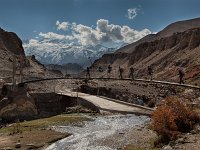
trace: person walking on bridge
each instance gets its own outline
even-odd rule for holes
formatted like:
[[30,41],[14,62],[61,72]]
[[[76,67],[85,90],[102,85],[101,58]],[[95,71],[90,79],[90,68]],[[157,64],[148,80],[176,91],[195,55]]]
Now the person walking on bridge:
[[111,70],[112,72],[112,67],[109,65],[107,69],[107,77],[110,78]]
[[184,80],[183,79],[185,75],[184,71],[182,71],[184,70],[180,68],[178,69],[179,77],[179,82],[180,84],[184,84]]
[[148,75],[150,76],[150,80],[154,79],[153,78],[153,70],[151,66],[148,66],[147,70],[148,68]]
[[90,80],[90,69],[91,68],[87,67],[86,72],[86,78],[89,78]]
[[119,78],[122,79],[123,79],[123,75],[122,75],[124,70],[122,70],[124,69],[119,66]]
[[129,70],[129,79],[130,77],[133,81],[134,79],[134,68],[132,66]]

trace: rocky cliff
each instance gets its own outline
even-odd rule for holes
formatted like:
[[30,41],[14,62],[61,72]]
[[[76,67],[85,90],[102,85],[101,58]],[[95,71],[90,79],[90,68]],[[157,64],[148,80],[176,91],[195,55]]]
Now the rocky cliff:
[[0,77],[7,77],[11,76],[12,72],[12,66],[13,56],[16,55],[21,55],[25,56],[24,54],[24,50],[22,46],[22,42],[19,38],[15,33],[11,32],[4,31],[4,30],[0,28],[0,61]]
[[[199,66],[200,58],[200,19],[196,19],[191,21],[181,22],[175,23],[167,27],[162,31],[155,35],[150,35],[139,41],[135,43],[129,45],[119,50],[115,53],[111,54],[106,54],[101,58],[95,61],[95,62],[92,66],[94,70],[101,66],[105,68],[110,64],[114,69],[112,76],[118,77],[117,71],[119,65],[125,69],[124,76],[128,78],[128,72],[130,67],[135,67],[135,75],[140,78],[147,78],[147,66],[152,66],[154,71],[154,79],[173,81],[178,81],[178,74],[177,70],[179,67],[183,68],[186,74],[185,78],[189,83],[200,84],[200,80],[198,77],[200,74],[200,64]],[[187,29],[191,27],[197,27],[195,28]],[[179,27],[180,25],[180,29],[176,29]],[[176,32],[180,30],[182,32]]]
[[15,54],[18,55],[25,55],[24,50],[22,46],[22,42],[20,38],[13,32],[8,32],[0,28],[0,48],[1,50],[5,50],[6,52],[6,50],[10,51]]
[[5,78],[12,77],[13,69],[13,59],[15,56],[16,60],[20,58],[20,54],[23,58],[23,63],[22,61],[23,67],[23,69],[24,79],[27,80],[34,78],[43,78],[47,76],[58,76],[58,75],[52,72],[47,70],[45,66],[40,63],[40,62],[36,60],[34,56],[32,57],[26,57],[25,54],[21,39],[13,32],[8,32],[0,28],[0,72],[0,78]]
[[[45,66],[40,63],[36,60],[34,56],[30,57],[26,57],[22,46],[22,42],[18,36],[15,33],[11,32],[4,31],[4,30],[0,28],[0,84],[0,118],[2,118],[9,121],[12,121],[16,119],[30,119],[34,118],[38,115],[37,110],[38,105],[35,105],[35,101],[28,95],[27,90],[26,88],[20,87],[11,86],[9,82],[12,82],[13,66],[14,63],[16,67],[17,72],[16,70],[15,80],[19,79],[19,70],[17,67],[19,63],[19,59],[23,61],[19,64],[22,65],[23,79],[25,80],[29,80],[37,78],[45,78],[51,76],[55,77],[57,75],[56,74],[49,71],[45,68]],[[13,61],[15,57],[16,61]]]

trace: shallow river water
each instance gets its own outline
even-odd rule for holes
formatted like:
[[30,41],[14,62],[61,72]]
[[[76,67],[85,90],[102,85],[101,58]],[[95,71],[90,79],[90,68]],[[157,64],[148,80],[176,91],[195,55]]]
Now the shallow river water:
[[46,150],[113,150],[113,148],[103,145],[103,146],[98,144],[98,140],[101,140],[116,133],[129,128],[137,128],[142,127],[145,123],[150,121],[150,118],[146,116],[126,115],[112,115],[110,116],[103,116],[93,117],[94,121],[86,121],[83,126],[58,126],[54,127],[54,130],[62,132],[72,133],[72,135],[53,144],[46,148]]

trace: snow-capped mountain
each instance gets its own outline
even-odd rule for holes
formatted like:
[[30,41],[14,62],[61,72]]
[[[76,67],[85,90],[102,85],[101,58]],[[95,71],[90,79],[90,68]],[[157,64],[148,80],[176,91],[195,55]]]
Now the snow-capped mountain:
[[26,55],[35,55],[35,56],[41,63],[46,64],[59,64],[76,63],[81,65],[84,67],[91,65],[92,62],[96,59],[102,56],[103,54],[108,53],[114,52],[118,47],[116,48],[109,48],[99,44],[94,46],[93,45],[85,46],[76,44],[66,43],[62,42],[64,41],[53,41],[49,42],[49,41],[44,42],[44,40],[40,41],[36,40],[31,40],[27,42],[26,41],[23,45],[25,50]]

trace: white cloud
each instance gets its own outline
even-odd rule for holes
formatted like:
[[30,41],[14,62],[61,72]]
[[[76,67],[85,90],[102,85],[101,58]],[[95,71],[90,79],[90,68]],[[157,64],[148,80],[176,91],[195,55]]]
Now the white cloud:
[[97,30],[99,30],[101,32],[107,32],[108,24],[109,23],[108,20],[103,19],[99,19],[98,21],[97,19]]
[[58,21],[56,22],[57,30],[62,30],[67,31],[69,27],[69,23],[67,22],[60,22]]
[[65,36],[60,34],[57,34],[53,32],[44,33],[40,32],[39,35],[41,37],[45,39],[56,39],[61,40],[65,38]]
[[129,19],[133,20],[138,14],[138,10],[140,9],[134,8],[129,8],[127,11],[128,15],[127,13],[128,20]]
[[[152,32],[148,29],[139,30],[135,30],[128,26],[122,26],[114,24],[110,24],[108,20],[102,19],[98,19],[95,27],[90,27],[82,24],[78,24],[74,22],[72,23],[68,23],[68,28],[71,32],[72,33],[68,32],[68,34],[58,34],[53,32],[49,32],[45,33],[41,32],[38,35],[38,36],[40,40],[33,39],[29,40],[29,44],[26,44],[26,47],[30,47],[36,45],[40,49],[51,49],[55,48],[57,49],[64,48],[75,45],[83,46],[87,46],[92,45],[94,46],[98,44],[105,45],[109,45],[113,47],[119,46],[120,43],[132,43],[138,40],[151,33]],[[62,23],[58,21],[56,23],[57,26],[64,24]]]
[[77,39],[78,43],[82,45],[94,45],[98,43],[98,35],[97,31],[93,29],[90,27],[80,24],[77,25],[76,23],[73,23],[72,27],[71,30],[72,28],[72,33],[75,39]]
[[144,29],[140,31],[135,30],[130,28],[131,27],[125,26],[123,26],[122,29],[122,35],[124,38],[124,42],[127,43],[131,43],[135,42],[140,39],[149,34],[151,34],[151,31],[148,29]]

